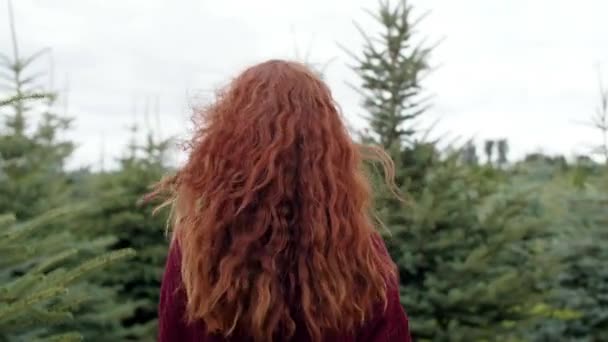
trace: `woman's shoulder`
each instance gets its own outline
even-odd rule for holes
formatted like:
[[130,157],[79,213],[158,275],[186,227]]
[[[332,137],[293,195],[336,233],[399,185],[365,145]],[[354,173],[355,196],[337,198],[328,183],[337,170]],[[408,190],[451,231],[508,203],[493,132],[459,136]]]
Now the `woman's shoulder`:
[[[388,276],[386,280],[387,291],[386,292],[386,302],[382,303],[384,305],[378,305],[374,311],[374,315],[364,324],[357,339],[363,341],[383,341],[410,342],[409,320],[400,300],[400,284],[397,271],[395,273]],[[372,234],[372,242],[379,253],[392,263],[392,261],[382,236],[378,233]]]

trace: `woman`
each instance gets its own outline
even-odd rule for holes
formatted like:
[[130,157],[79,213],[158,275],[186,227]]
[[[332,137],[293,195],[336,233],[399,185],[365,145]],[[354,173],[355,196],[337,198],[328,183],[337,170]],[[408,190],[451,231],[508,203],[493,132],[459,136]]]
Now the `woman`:
[[380,159],[390,175],[392,163],[382,151],[358,146],[351,140],[327,86],[303,64],[273,60],[249,68],[234,80],[220,95],[213,105],[197,113],[195,135],[191,142],[188,162],[174,176],[161,182],[153,194],[168,193],[173,210],[172,221],[174,232],[162,284],[159,308],[159,341],[167,341],[410,341],[407,319],[399,301],[396,270],[370,217],[370,187],[362,169],[363,156]]

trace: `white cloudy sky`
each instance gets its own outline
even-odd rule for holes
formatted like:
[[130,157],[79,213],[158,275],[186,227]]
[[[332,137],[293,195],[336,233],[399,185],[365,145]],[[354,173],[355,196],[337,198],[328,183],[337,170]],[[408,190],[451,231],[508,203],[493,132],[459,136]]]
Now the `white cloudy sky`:
[[[71,135],[80,145],[74,158],[73,165],[98,163],[102,141],[108,156],[117,156],[129,138],[127,127],[134,119],[134,106],[137,121],[142,121],[146,100],[152,109],[159,98],[160,134],[186,137],[191,105],[195,96],[208,94],[247,65],[269,58],[291,58],[310,50],[310,61],[321,62],[332,60],[327,69],[328,82],[352,126],[361,127],[359,97],[344,83],[358,81],[346,65],[349,60],[337,46],[338,42],[356,51],[362,42],[352,23],[357,20],[370,33],[378,29],[362,9],[376,9],[376,0],[112,0],[14,0],[22,53],[26,54],[46,46],[52,47],[57,87],[68,85],[68,112],[76,118],[76,129]],[[437,132],[448,132],[453,136],[484,138],[508,137],[514,155],[541,149],[546,152],[571,154],[585,151],[587,145],[597,140],[593,131],[575,122],[590,118],[598,101],[598,65],[604,65],[603,77],[608,84],[608,26],[605,22],[608,5],[606,0],[411,0],[418,14],[431,11],[419,27],[420,37],[426,36],[431,41],[443,40],[431,59],[437,70],[428,77],[426,87],[434,97],[434,106],[428,115],[428,122],[441,119]],[[0,0],[0,51],[9,52],[9,36],[6,15],[7,0]]]

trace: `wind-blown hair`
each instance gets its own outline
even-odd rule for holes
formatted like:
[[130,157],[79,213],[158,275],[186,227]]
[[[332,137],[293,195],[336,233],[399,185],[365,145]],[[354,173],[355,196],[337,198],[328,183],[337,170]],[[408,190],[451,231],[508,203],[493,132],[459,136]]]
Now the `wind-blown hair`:
[[247,69],[222,91],[212,105],[195,113],[196,132],[189,144],[189,159],[175,175],[159,183],[153,194],[168,193],[173,212],[174,243],[178,244],[182,254],[182,278],[187,298],[187,316],[190,321],[203,320],[209,332],[227,337],[243,334],[260,341],[293,336],[297,328],[306,330],[312,340],[320,340],[325,334],[352,332],[371,316],[374,309],[386,302],[387,281],[394,276],[395,268],[387,254],[379,250],[370,207],[371,189],[363,167],[363,159],[369,157],[382,160],[390,177],[393,162],[380,150],[359,146],[351,139],[327,86],[306,66],[293,62],[270,60]]

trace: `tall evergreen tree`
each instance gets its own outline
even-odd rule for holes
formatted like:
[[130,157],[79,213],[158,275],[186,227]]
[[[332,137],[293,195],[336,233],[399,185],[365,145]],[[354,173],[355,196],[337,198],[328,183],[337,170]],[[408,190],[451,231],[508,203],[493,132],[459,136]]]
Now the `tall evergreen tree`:
[[[42,88],[36,73],[30,70],[36,61],[48,51],[43,50],[24,58],[20,56],[16,40],[13,40],[13,58],[0,53],[0,70],[5,77],[1,87],[6,89],[0,109],[4,122],[0,129],[0,153],[2,173],[7,182],[0,182],[0,192],[4,194],[0,199],[0,211],[14,213],[18,218],[25,219],[29,218],[65,202],[68,195],[67,178],[63,168],[66,160],[73,150],[72,142],[60,140],[60,135],[70,126],[70,120],[52,113],[53,104],[56,97],[54,92]],[[41,120],[35,122],[33,117],[42,116]]]
[[500,170],[466,166],[459,162],[457,155],[444,156],[433,141],[424,141],[413,127],[414,120],[424,113],[425,106],[416,101],[421,92],[420,78],[428,69],[429,48],[413,45],[412,11],[405,0],[393,6],[383,1],[374,16],[382,26],[382,35],[370,38],[361,30],[366,43],[354,69],[360,76],[364,106],[370,117],[371,134],[366,138],[388,150],[395,162],[398,186],[407,199],[405,204],[394,199],[389,192],[380,189],[376,197],[376,203],[380,218],[388,229],[387,246],[399,268],[401,280],[401,301],[410,315],[412,331],[415,341],[467,341],[500,340],[517,334],[525,323],[532,322],[537,316],[541,298],[535,286],[549,267],[522,269],[521,264],[545,265],[542,255],[544,226],[539,207],[522,189],[510,191]]
[[[102,324],[107,328],[114,329],[119,327],[117,320],[105,320],[94,311],[113,306],[111,299],[115,293],[112,289],[99,287],[87,282],[83,278],[112,263],[133,254],[133,250],[127,249],[119,250],[96,257],[92,256],[85,262],[81,261],[82,251],[100,250],[96,246],[100,241],[83,243],[77,240],[69,223],[87,207],[81,203],[80,205],[69,205],[44,212],[24,221],[16,221],[15,215],[9,214],[0,215],[0,341],[36,341],[41,340],[64,341],[77,341],[81,340],[83,330],[89,330]],[[19,95],[0,100],[0,109],[4,106],[14,106],[16,102],[27,102],[29,99]],[[5,168],[0,168],[0,185],[10,181]],[[3,193],[0,198],[7,201],[8,195]],[[97,305],[102,299],[106,306]],[[22,198],[11,198],[18,201]]]
[[381,3],[380,8],[376,13],[369,12],[383,27],[385,31],[378,37],[370,38],[363,29],[357,26],[366,43],[363,48],[362,57],[346,50],[355,60],[354,70],[361,76],[362,84],[355,89],[363,89],[364,95],[364,106],[368,114],[369,123],[375,139],[387,150],[398,149],[404,142],[409,141],[415,132],[412,121],[422,114],[427,107],[428,98],[422,94],[421,81],[425,73],[429,70],[428,57],[431,49],[422,45],[415,45],[412,35],[414,30],[415,22],[412,18],[411,7],[404,1],[400,1],[397,6],[392,6],[387,2]]
[[490,139],[489,139],[484,142],[484,150],[486,157],[486,162],[488,165],[492,165],[493,161],[493,157],[495,146],[495,141]]
[[[55,92],[41,85],[40,74],[35,72],[39,59],[48,51],[44,50],[24,58],[19,49],[11,7],[9,6],[9,27],[12,34],[12,56],[0,55],[0,73],[4,76],[0,96],[0,110],[3,120],[0,130],[0,213],[13,213],[19,222],[34,219],[59,207],[68,207],[74,202],[70,176],[65,169],[65,163],[74,148],[73,142],[62,139],[62,135],[70,126],[70,119],[54,113]],[[120,318],[129,315],[131,308],[115,301],[116,291],[110,287],[103,287],[98,283],[86,281],[70,287],[69,295],[79,304],[69,308],[75,319],[52,327],[58,331],[76,330],[92,341],[120,340]],[[46,223],[28,242],[35,246],[39,241],[54,241],[59,248],[64,250],[79,249],[79,258],[91,258],[104,254],[115,239],[106,233],[84,240],[76,236],[84,227],[78,221],[78,216],[86,213],[79,211],[68,221]],[[64,267],[78,266],[78,261],[73,258],[65,261]],[[7,275],[18,277],[19,272]]]

